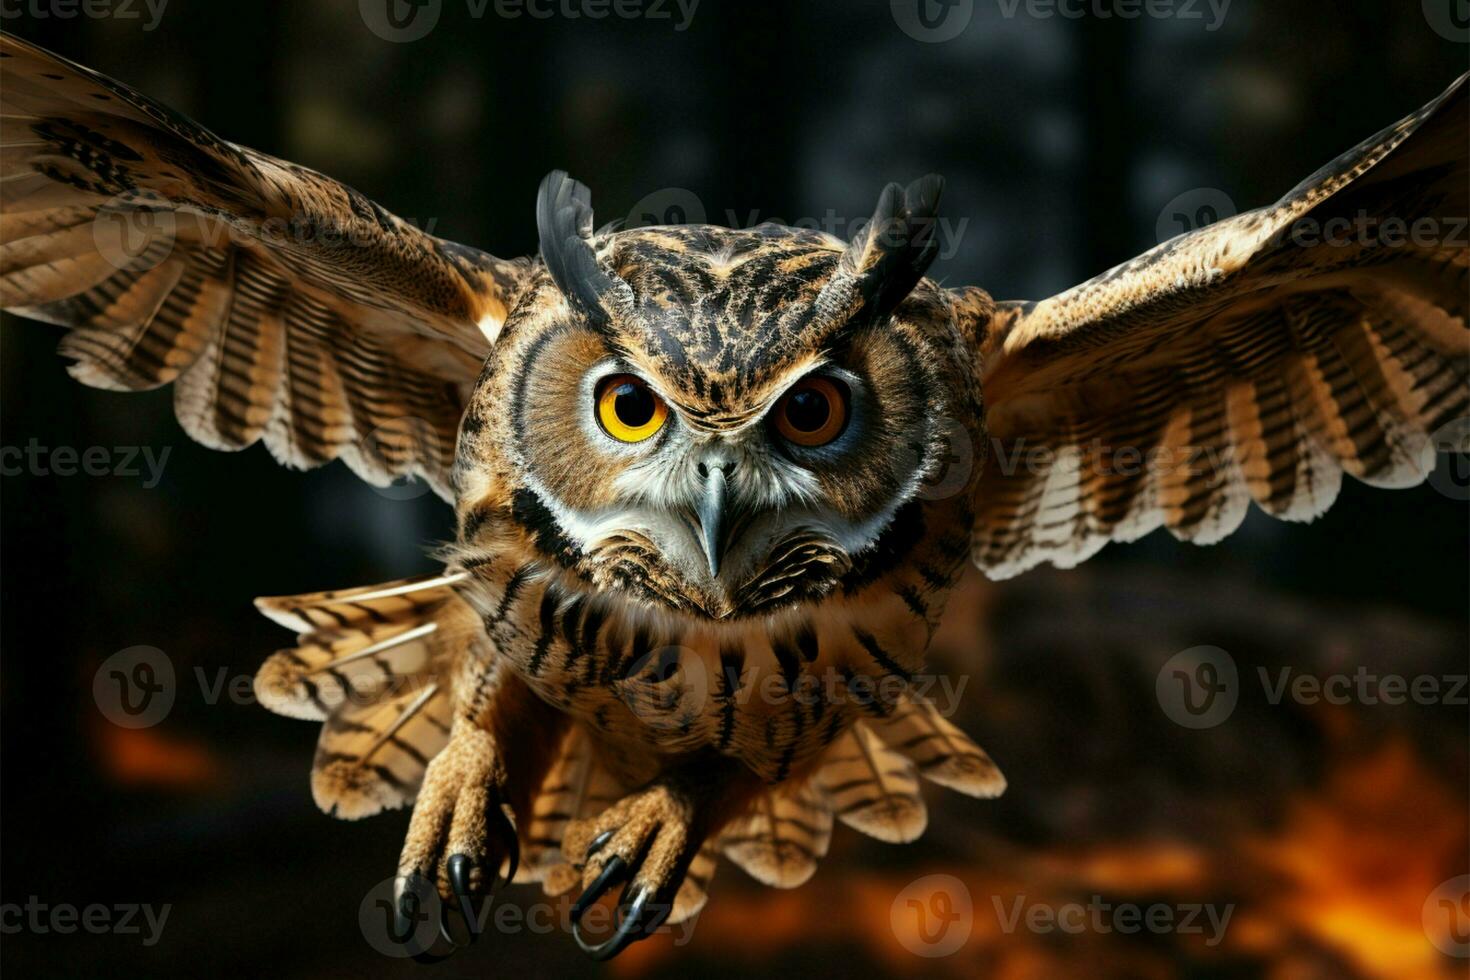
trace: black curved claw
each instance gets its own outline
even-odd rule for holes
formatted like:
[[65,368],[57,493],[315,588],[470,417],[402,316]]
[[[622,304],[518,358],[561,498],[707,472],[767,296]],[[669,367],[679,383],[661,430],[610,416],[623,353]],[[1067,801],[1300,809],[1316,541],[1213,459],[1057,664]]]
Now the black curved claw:
[[440,918],[440,932],[444,939],[457,949],[472,945],[480,936],[480,922],[470,884],[473,862],[466,854],[456,854],[449,857],[446,865],[451,888],[456,901],[442,906]]
[[[431,909],[437,895],[433,885],[426,876],[416,872],[396,882],[393,908],[395,937],[402,937],[399,942],[408,943],[416,933],[416,922]],[[434,954],[427,948],[410,952],[411,959],[423,964],[430,964],[442,961],[444,956]],[[441,909],[441,933],[443,914]]]
[[508,864],[508,869],[497,887],[511,884],[518,870],[520,855],[518,835],[513,823],[501,813],[503,822],[502,835],[506,845],[506,855],[505,860]]
[[590,858],[600,851],[612,838],[615,832],[614,830],[606,830],[596,836],[588,845],[585,851],[585,856]]
[[609,859],[602,871],[589,887],[584,890],[570,910],[570,919],[575,932],[584,913],[615,885],[624,881],[629,875],[628,865],[621,856],[615,856]]
[[604,961],[613,958],[633,943],[651,936],[663,923],[672,911],[672,903],[667,902],[657,903],[652,901],[654,894],[648,889],[640,889],[630,902],[625,899],[619,904],[619,922],[613,935],[600,944],[588,944],[581,935],[579,917],[573,914],[573,934],[580,948],[595,960]]

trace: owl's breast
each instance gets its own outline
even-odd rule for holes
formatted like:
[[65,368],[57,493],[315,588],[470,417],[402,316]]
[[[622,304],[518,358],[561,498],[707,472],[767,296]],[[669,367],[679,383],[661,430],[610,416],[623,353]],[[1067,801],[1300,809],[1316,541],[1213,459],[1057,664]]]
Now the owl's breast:
[[583,591],[537,561],[496,563],[475,569],[475,587],[465,594],[480,612],[496,650],[543,700],[581,721],[611,743],[674,756],[710,748],[738,758],[767,781],[779,781],[809,765],[859,717],[885,717],[923,666],[924,653],[966,549],[940,538],[910,550],[905,559],[849,593],[841,591],[817,603],[789,607],[771,615],[728,621],[702,620],[658,609],[618,591]]

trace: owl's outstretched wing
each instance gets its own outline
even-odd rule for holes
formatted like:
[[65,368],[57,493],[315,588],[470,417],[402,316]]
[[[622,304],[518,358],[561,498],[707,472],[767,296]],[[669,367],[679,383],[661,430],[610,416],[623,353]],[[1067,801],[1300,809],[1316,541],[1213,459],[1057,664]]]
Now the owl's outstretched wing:
[[531,267],[526,260],[506,261],[423,233],[342,184],[302,167],[231,144],[131,89],[7,34],[0,43],[0,308],[71,328],[60,344],[75,378],[94,387],[134,391],[173,383],[177,416],[189,435],[212,448],[237,451],[262,440],[280,462],[305,469],[339,458],[369,482],[382,484],[402,475],[422,475],[446,498],[461,410],[500,324]]
[[1041,302],[991,304],[979,290],[957,292],[956,306],[974,325],[992,451],[980,478],[971,554],[992,577],[1008,577],[1045,561],[1070,568],[1112,540],[1131,541],[1162,524],[1180,539],[1209,544],[1236,530],[1252,500],[1275,517],[1305,521],[1322,513],[1336,497],[1344,471],[1374,486],[1417,485],[1435,466],[1435,440],[1463,445],[1470,402],[1470,260],[1467,84],[1464,76],[1436,101],[1333,161],[1275,204],[1181,236],[1080,286]]

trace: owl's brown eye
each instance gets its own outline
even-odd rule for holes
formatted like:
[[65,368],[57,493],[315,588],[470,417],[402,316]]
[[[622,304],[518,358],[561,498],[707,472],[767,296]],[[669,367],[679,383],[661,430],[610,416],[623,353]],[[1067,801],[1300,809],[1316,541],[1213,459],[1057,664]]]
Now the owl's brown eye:
[[828,444],[840,435],[847,421],[847,396],[844,384],[824,377],[809,377],[800,382],[784,395],[776,407],[774,415],[774,425],[782,437],[799,446],[813,448]]
[[596,393],[597,417],[604,431],[617,440],[626,443],[639,443],[651,437],[661,429],[668,415],[667,405],[640,379],[632,375],[621,374],[611,376],[599,382]]

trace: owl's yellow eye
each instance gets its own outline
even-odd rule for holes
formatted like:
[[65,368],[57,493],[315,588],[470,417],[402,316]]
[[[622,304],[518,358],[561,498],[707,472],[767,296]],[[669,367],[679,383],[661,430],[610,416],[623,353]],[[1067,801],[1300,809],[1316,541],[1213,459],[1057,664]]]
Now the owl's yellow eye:
[[668,406],[640,379],[632,375],[620,374],[603,379],[598,385],[596,394],[597,416],[602,428],[613,438],[626,443],[638,443],[650,438],[662,428],[668,415]]
[[799,446],[813,448],[828,444],[840,435],[847,421],[847,399],[844,387],[840,383],[824,377],[809,377],[798,383],[781,398],[774,411],[774,425],[782,437]]

